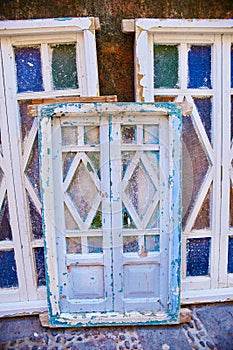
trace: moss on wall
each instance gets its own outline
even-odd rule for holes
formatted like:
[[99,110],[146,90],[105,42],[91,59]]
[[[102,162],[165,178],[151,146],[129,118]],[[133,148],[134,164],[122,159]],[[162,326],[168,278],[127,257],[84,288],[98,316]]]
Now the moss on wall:
[[121,32],[121,22],[123,18],[155,17],[162,18],[229,18],[233,17],[233,4],[232,0],[169,0],[79,0],[0,0],[0,20],[13,19],[25,19],[40,18],[63,17],[92,16],[99,17],[101,26],[101,31],[97,33],[97,49],[99,69],[100,91],[101,95],[113,94],[117,95],[119,101],[134,101],[133,76],[133,44],[134,40],[133,35],[126,35]]

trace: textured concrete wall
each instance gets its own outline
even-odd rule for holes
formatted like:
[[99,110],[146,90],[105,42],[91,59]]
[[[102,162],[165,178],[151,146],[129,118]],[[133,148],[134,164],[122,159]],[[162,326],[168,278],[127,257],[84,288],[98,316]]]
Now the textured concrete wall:
[[233,0],[142,0],[55,0],[0,0],[0,19],[4,20],[9,19],[23,19],[40,18],[61,17],[92,16],[99,17],[101,26],[101,31],[97,33],[97,49],[99,69],[100,91],[101,95],[116,94],[119,101],[134,101],[133,73],[134,71],[133,64],[133,47],[134,39],[133,35],[126,35],[121,32],[121,19],[126,18],[153,17],[158,18],[233,18]]

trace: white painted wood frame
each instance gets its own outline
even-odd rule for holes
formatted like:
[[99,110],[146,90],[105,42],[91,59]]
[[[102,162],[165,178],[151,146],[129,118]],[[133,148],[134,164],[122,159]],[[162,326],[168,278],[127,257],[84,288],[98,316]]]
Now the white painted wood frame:
[[[135,95],[136,101],[153,102],[156,95],[156,101],[165,96],[176,102],[186,101],[193,104],[193,115],[183,118],[191,118],[198,139],[204,149],[209,164],[208,169],[183,229],[182,242],[182,288],[181,299],[182,303],[221,301],[232,299],[233,291],[232,274],[227,273],[228,259],[228,239],[232,234],[232,230],[229,226],[229,197],[230,181],[232,181],[232,157],[230,136],[231,120],[230,122],[232,88],[230,88],[231,70],[231,53],[233,20],[159,19],[148,19],[122,20],[122,28],[125,33],[135,32]],[[171,45],[178,45],[179,51],[179,88],[154,88],[154,44]],[[188,77],[188,59],[189,45],[211,45],[211,76],[212,84],[211,88],[192,89],[187,87]],[[187,253],[186,246],[187,240],[195,238],[200,239],[211,238],[211,246],[209,259],[209,273],[204,276],[186,276],[186,259]],[[199,112],[194,103],[194,99],[198,97],[203,98],[209,96],[212,100],[212,143],[209,139],[205,129]],[[211,187],[211,205],[210,209],[211,221],[209,229],[193,229],[194,223]]]
[[[21,130],[22,122],[19,109],[22,102],[26,105],[32,99],[41,98],[71,96],[99,96],[99,91],[95,31],[99,29],[98,18],[88,17],[81,18],[68,18],[29,20],[0,21],[1,59],[0,73],[1,77],[0,94],[2,100],[0,114],[2,135],[3,157],[2,162],[5,175],[1,189],[1,200],[4,195],[5,188],[7,188],[12,230],[14,234],[13,242],[1,242],[1,249],[15,249],[19,285],[19,289],[12,289],[0,290],[0,316],[11,314],[26,313],[47,310],[46,286],[37,286],[37,277],[33,250],[44,246],[43,238],[39,239],[33,239],[32,234],[27,196],[29,195],[36,211],[41,215],[41,200],[38,195],[38,190],[34,187],[27,175],[28,168],[33,157],[34,147],[37,147],[38,123],[36,117],[32,123],[30,129],[23,139]],[[34,47],[40,47],[43,85],[43,91],[33,92],[17,92],[17,80],[14,53],[15,48]],[[74,44],[76,48],[76,64],[78,83],[78,89],[54,90],[52,82],[51,55],[51,48],[52,44]]]

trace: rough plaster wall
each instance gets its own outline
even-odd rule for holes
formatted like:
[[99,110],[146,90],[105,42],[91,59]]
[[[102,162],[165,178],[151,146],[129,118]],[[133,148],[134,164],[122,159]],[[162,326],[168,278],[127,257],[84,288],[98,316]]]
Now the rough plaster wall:
[[99,17],[101,26],[101,31],[97,33],[97,49],[99,69],[100,91],[101,95],[116,94],[119,101],[134,101],[133,75],[134,71],[133,62],[133,47],[134,39],[133,35],[126,35],[121,32],[121,19],[126,18],[152,17],[157,18],[233,18],[233,4],[232,0],[148,0],[76,0],[0,0],[0,19],[4,20],[9,19],[22,19],[85,16],[92,16]]

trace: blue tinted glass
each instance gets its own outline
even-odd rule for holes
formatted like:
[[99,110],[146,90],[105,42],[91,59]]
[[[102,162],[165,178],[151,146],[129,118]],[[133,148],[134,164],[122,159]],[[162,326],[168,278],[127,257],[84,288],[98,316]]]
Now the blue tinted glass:
[[188,88],[211,88],[211,46],[198,46],[192,45],[188,53],[188,67],[189,71]]
[[17,287],[18,285],[17,271],[15,257],[14,250],[11,250],[7,251],[0,251],[0,267],[1,265],[0,272],[0,288],[6,288]]
[[231,88],[233,88],[233,44],[231,47]]
[[43,83],[41,65],[41,61],[40,48],[30,47],[25,47],[21,48],[15,48],[15,57],[17,76],[17,82],[18,92],[27,92],[31,91],[34,92],[39,91],[43,91]]
[[186,250],[187,254],[187,270],[186,275],[189,276],[201,276],[208,275],[209,273],[209,264],[210,242],[210,238],[196,238],[192,239],[188,239],[187,242]]
[[34,251],[35,260],[37,273],[37,285],[40,286],[45,285],[46,283],[45,271],[44,256],[44,250],[41,246],[40,248],[35,248]]
[[233,237],[229,237],[228,246],[228,273],[233,273]]
[[211,118],[212,110],[212,103],[211,98],[207,97],[203,98],[194,98],[195,104],[196,106],[201,119],[206,132],[210,142],[211,142],[211,126],[212,122]]

